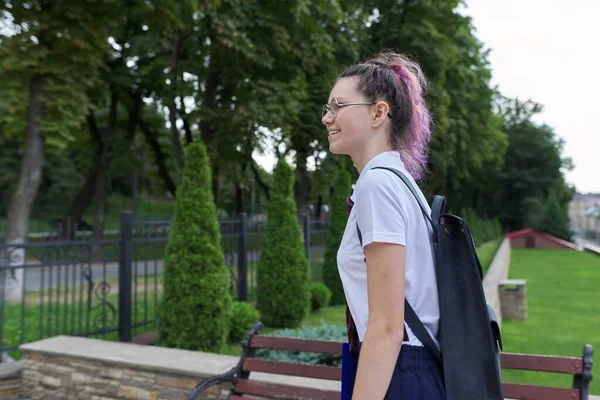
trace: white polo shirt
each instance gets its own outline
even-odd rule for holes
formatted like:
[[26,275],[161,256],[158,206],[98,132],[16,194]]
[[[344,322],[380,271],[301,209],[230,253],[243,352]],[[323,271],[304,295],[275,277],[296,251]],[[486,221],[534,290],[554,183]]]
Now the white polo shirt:
[[[351,197],[354,205],[350,214],[337,255],[338,268],[343,285],[347,302],[357,328],[359,339],[363,342],[368,322],[367,267],[357,232],[357,221],[361,231],[363,247],[375,241],[399,244],[405,246],[405,273],[406,277],[405,294],[406,298],[439,347],[439,342],[434,338],[438,335],[439,319],[438,296],[431,239],[432,230],[413,195],[403,181],[391,171],[378,169],[370,170],[376,166],[384,166],[398,169],[411,181],[430,213],[429,205],[413,179],[405,168],[398,152],[388,151],[377,155],[368,162],[359,177]],[[423,346],[405,323],[409,339],[408,345]],[[404,308],[404,301],[392,306]],[[369,268],[378,268],[375,264]]]

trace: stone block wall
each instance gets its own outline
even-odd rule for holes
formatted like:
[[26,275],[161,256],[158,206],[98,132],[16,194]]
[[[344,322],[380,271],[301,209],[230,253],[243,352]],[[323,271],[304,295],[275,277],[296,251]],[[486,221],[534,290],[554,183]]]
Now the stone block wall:
[[[94,361],[89,361],[68,357],[31,352],[26,354],[22,362],[24,369],[22,380],[22,397],[33,400],[38,399],[67,399],[71,400],[80,399],[107,400],[120,399],[153,400],[183,399],[204,378],[185,374],[168,373],[107,364]],[[228,385],[223,383],[222,387],[216,386],[211,388],[201,399],[225,399],[228,392]]]
[[[24,369],[22,378],[21,397],[26,399],[103,400],[131,399],[140,400],[160,400],[185,399],[187,395],[203,378],[187,374],[163,372],[123,366],[118,366],[91,360],[84,360],[66,356],[51,355],[34,352],[27,352],[22,362]],[[225,383],[220,386],[213,386],[200,399],[227,399],[229,385]]]
[[[159,400],[185,400],[190,391],[199,383],[229,371],[239,362],[239,357],[202,352],[108,341],[79,337],[57,336],[21,346],[22,360],[21,400],[28,400]],[[330,390],[340,390],[340,382],[309,378],[254,372],[253,380],[264,382]],[[205,400],[219,400],[228,398],[231,383],[227,382],[207,389],[198,399]]]
[[17,362],[5,362],[0,364],[0,399],[5,400],[14,400],[18,399],[20,393],[21,377],[22,365]]

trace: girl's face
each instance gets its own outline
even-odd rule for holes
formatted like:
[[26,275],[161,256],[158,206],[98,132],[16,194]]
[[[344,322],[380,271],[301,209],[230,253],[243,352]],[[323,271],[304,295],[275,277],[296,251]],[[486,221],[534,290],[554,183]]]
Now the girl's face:
[[373,103],[368,102],[357,89],[358,77],[346,77],[340,79],[331,90],[328,103],[323,110],[325,114],[322,118],[322,123],[326,126],[331,153],[353,156],[357,155],[365,148],[372,137]]

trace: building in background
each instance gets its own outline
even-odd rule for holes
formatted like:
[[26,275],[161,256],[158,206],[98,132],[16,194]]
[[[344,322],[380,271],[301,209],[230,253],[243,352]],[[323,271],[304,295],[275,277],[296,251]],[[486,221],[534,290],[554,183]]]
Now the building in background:
[[576,193],[573,199],[569,204],[569,219],[570,229],[576,236],[600,241],[600,193],[594,193],[586,194]]

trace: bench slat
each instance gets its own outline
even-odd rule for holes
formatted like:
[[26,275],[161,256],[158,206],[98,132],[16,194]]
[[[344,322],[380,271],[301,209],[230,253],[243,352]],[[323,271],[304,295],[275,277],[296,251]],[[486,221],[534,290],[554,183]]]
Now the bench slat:
[[342,353],[342,343],[339,342],[320,340],[274,337],[256,335],[251,338],[250,346],[253,348],[261,348],[279,350],[284,350],[296,352],[311,352],[328,354],[341,355]]
[[582,374],[582,358],[533,355],[510,353],[501,353],[501,365],[502,369],[507,369],[528,370],[535,371],[554,372],[570,374]]
[[236,385],[235,392],[239,394],[247,394],[261,396],[267,396],[271,398],[298,400],[303,400],[307,399],[316,400],[339,400],[341,392],[337,391],[326,390],[311,388],[261,382],[245,380],[239,380]]
[[250,358],[244,360],[242,368],[245,371],[250,371],[295,376],[320,379],[324,379],[336,381],[341,381],[341,368],[332,366],[314,365],[273,361]]
[[505,398],[507,398],[518,400],[580,400],[579,392],[577,389],[548,387],[513,383],[503,383],[502,385]]

